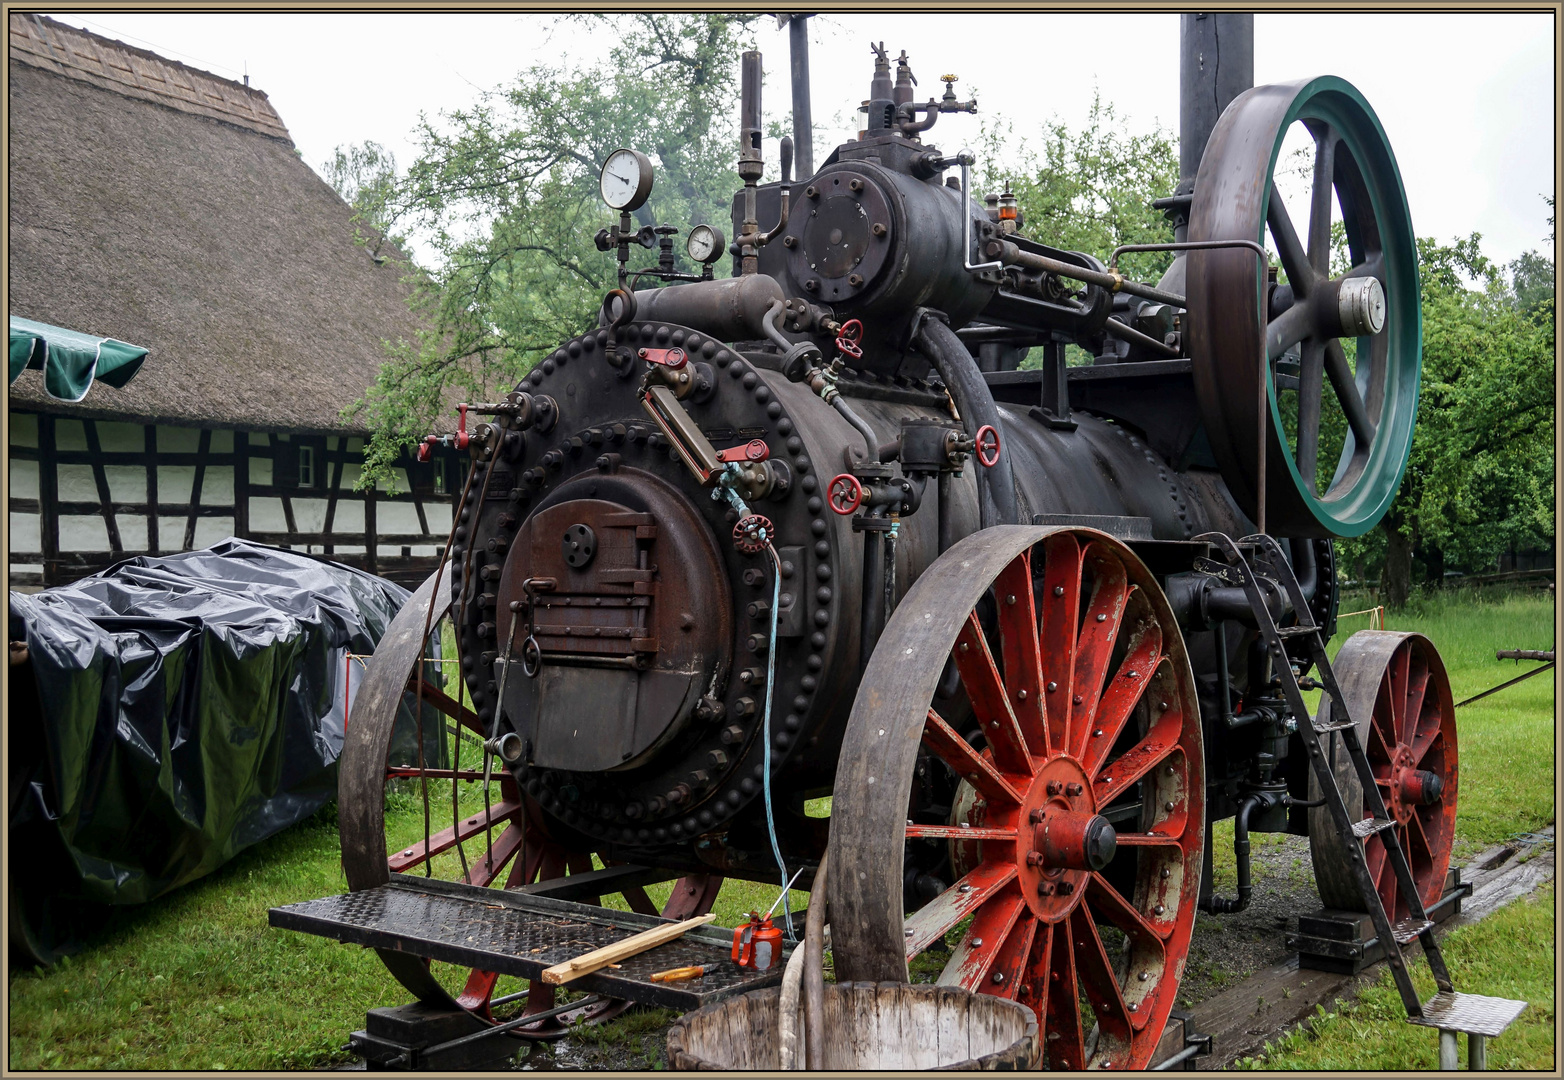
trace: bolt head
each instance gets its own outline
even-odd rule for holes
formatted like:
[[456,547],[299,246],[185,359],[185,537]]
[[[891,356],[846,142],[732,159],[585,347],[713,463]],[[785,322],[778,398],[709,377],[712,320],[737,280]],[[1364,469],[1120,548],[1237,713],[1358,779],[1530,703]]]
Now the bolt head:
[[1065,791],[1066,795],[1073,797],[1081,795],[1083,791],[1083,786],[1078,783],[1072,783],[1066,786]]
[[995,971],[992,975],[991,980],[994,985],[1002,985],[1005,981],[1005,974],[1000,971]]
[[1059,794],[1062,789],[1062,784],[1058,781],[1049,781],[1046,786],[1046,791],[1048,795],[1055,796]]

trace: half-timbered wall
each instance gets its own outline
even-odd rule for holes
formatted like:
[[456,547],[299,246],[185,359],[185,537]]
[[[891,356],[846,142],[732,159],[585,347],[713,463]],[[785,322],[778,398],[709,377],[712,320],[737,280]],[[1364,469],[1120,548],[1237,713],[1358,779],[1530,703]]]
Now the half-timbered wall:
[[432,570],[449,532],[460,461],[453,454],[438,454],[434,462],[401,461],[390,476],[365,493],[354,490],[361,473],[363,439],[341,435],[240,431],[70,418],[14,411],[10,415],[9,552],[12,584],[58,584],[92,573],[130,555],[170,553],[204,547],[231,535],[328,556],[392,578],[414,582]]

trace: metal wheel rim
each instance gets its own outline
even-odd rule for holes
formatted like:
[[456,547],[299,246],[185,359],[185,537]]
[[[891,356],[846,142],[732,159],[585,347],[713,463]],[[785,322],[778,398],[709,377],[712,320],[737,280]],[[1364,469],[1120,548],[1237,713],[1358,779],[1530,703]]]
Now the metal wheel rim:
[[[1304,477],[1284,434],[1286,429],[1272,365],[1256,363],[1262,320],[1268,311],[1267,290],[1256,279],[1255,255],[1243,248],[1189,253],[1189,331],[1196,391],[1213,450],[1231,488],[1252,514],[1256,505],[1256,371],[1264,371],[1268,407],[1267,524],[1273,533],[1303,536],[1358,536],[1374,526],[1388,509],[1404,474],[1413,435],[1420,378],[1421,316],[1416,247],[1400,173],[1380,122],[1362,95],[1344,79],[1323,77],[1251,89],[1233,102],[1215,127],[1197,178],[1190,227],[1190,240],[1253,240],[1263,243],[1277,213],[1287,217],[1271,181],[1289,124],[1302,120],[1317,138],[1327,129],[1339,138],[1330,181],[1340,200],[1355,265],[1348,278],[1372,272],[1383,288],[1387,310],[1384,331],[1358,338],[1358,356],[1371,359],[1353,375],[1339,358],[1343,379],[1352,382],[1373,436],[1366,453],[1351,430],[1326,494],[1318,495]],[[1323,384],[1338,359],[1322,354],[1318,371],[1301,373],[1300,382]],[[1267,323],[1267,339],[1293,312]],[[1284,266],[1310,254],[1282,251]],[[1331,464],[1319,461],[1320,476],[1330,475]],[[1332,377],[1339,399],[1348,391]]]
[[[1426,908],[1442,896],[1451,857],[1459,789],[1459,754],[1453,700],[1446,671],[1430,639],[1411,632],[1360,631],[1345,642],[1333,667],[1390,814],[1403,823],[1396,830]],[[1336,833],[1325,808],[1310,810],[1311,854],[1321,899],[1329,907],[1361,911],[1365,905],[1356,887],[1342,839]],[[1408,902],[1399,892],[1382,837],[1376,834],[1364,842],[1364,856],[1392,923],[1409,916]],[[1430,771],[1439,777],[1443,790],[1437,803],[1417,805],[1392,774],[1408,767]],[[1332,760],[1351,817],[1365,817],[1362,788],[1342,746],[1338,745]],[[1311,775],[1311,798],[1317,798],[1318,785]]]
[[[864,676],[845,735],[833,802],[830,898],[838,980],[907,982],[909,957],[972,916],[939,981],[1020,1001],[1037,1015],[1050,1068],[1140,1068],[1148,1065],[1174,1004],[1193,926],[1204,835],[1203,756],[1193,677],[1170,609],[1155,581],[1129,549],[1105,534],[1089,530],[1003,525],[965,538],[920,576],[889,622]],[[1121,848],[1138,851],[1128,896],[1100,872],[1027,865],[1023,852],[1037,835],[1029,814],[1038,809],[1064,823],[1106,806],[1145,778],[1155,789],[1153,817],[1117,834]],[[920,750],[926,747],[975,785],[990,806],[976,824],[908,824],[906,814]],[[971,870],[904,922],[900,872],[909,841],[931,838],[973,850]],[[991,745],[977,754],[930,708],[947,657],[953,658]],[[992,586],[1000,644],[991,650],[975,610]],[[1115,926],[1130,948],[1117,959],[1107,956],[1097,919]],[[1149,716],[1147,735],[1127,727],[1143,708]],[[1111,661],[1123,627],[1127,651],[1115,666]],[[1090,599],[1074,591],[1088,575],[1095,580]],[[1082,793],[1071,796],[1069,776],[1080,777]],[[1034,604],[1035,570],[1043,575]]]

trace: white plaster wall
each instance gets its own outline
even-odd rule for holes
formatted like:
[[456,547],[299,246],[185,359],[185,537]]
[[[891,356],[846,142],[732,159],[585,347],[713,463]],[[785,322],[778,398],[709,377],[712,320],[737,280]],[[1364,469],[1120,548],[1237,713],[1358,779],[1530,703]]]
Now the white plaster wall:
[[111,500],[115,502],[144,503],[148,496],[146,468],[141,466],[105,465],[105,472],[109,487]]
[[9,552],[41,552],[40,514],[10,513],[7,543]]
[[184,538],[186,519],[182,517],[159,516],[158,521],[159,543],[160,550],[164,552],[175,552],[184,550]]
[[[365,526],[364,506],[362,501],[355,499],[339,499],[336,506],[332,530],[334,534],[352,533],[359,534],[363,533]],[[382,524],[377,526],[380,530],[386,527]]]
[[249,457],[249,483],[256,486],[270,486],[273,482],[273,460],[269,457]]
[[194,428],[159,426],[157,430],[157,449],[163,452],[196,452],[199,447],[199,430]]
[[39,463],[35,461],[14,459],[9,461],[9,498],[37,499],[39,495]]
[[210,451],[214,453],[231,453],[234,449],[234,431],[225,429],[219,429],[212,432],[210,444]]
[[200,503],[207,506],[220,505],[232,505],[234,501],[233,466],[208,466],[204,472]]
[[59,523],[60,550],[67,552],[107,552],[110,548],[106,524],[101,516],[70,516],[60,516]]
[[281,499],[272,497],[253,497],[249,500],[250,506],[250,529],[254,532],[284,532],[288,530]]
[[299,531],[305,533],[321,533],[324,529],[325,515],[327,504],[326,499],[308,498],[293,498],[292,503],[295,521]]
[[194,537],[194,548],[199,549],[204,548],[233,535],[234,527],[233,517],[204,517],[198,519]]
[[36,414],[10,412],[9,417],[9,444],[15,446],[38,448],[38,422]]
[[[189,503],[193,490],[195,467],[190,466],[159,465],[158,472],[159,503],[174,505]],[[161,429],[159,435],[161,443]]]
[[91,466],[83,464],[62,464],[57,467],[58,485],[58,498],[63,501],[87,501],[98,503],[99,497]]
[[143,426],[128,423],[105,421],[96,421],[96,429],[101,450],[106,453],[118,453],[123,452],[140,453],[145,450],[145,435]]
[[453,508],[449,502],[431,503],[426,502],[424,508],[430,531],[434,535],[443,537],[449,534],[453,519]]
[[78,450],[83,451],[87,449],[83,424],[80,420],[62,418],[56,421],[55,428],[56,449],[61,450]]
[[411,502],[379,502],[377,506],[377,532],[383,534],[417,534],[421,532],[415,507]]
[[150,550],[149,533],[145,517],[141,516],[128,517],[124,515],[115,515],[124,551],[141,551]]

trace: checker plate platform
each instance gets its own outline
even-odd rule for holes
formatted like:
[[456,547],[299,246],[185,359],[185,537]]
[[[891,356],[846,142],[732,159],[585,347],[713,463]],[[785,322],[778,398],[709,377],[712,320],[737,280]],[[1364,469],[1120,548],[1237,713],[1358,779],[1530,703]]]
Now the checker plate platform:
[[[269,909],[269,925],[369,947],[397,951],[448,963],[532,979],[539,977],[544,969],[671,920],[557,899],[392,873],[388,885]],[[780,983],[782,963],[761,974],[731,962],[732,931],[706,925],[623,961],[619,969],[604,969],[571,981],[570,988],[662,1007],[690,1010],[737,994]],[[704,977],[672,983],[653,983],[648,976],[659,971],[699,964],[707,965]]]
[[1444,991],[1435,994],[1428,1002],[1423,1003],[1423,1016],[1409,1018],[1412,1024],[1490,1037],[1501,1036],[1512,1021],[1527,1007],[1527,1002],[1479,995]]

